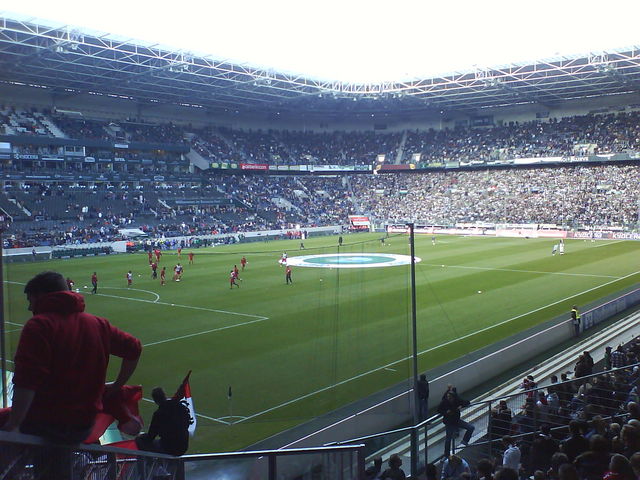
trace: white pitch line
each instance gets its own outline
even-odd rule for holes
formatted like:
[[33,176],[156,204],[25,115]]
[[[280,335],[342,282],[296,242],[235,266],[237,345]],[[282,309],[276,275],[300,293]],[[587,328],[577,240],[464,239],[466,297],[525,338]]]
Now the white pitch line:
[[616,240],[614,241],[607,242],[603,243],[600,243],[594,246],[593,248],[596,248],[613,244],[618,243],[624,241],[622,240]]
[[170,342],[206,334],[220,331],[233,328],[252,324],[267,320],[269,318],[265,317],[249,321],[217,328],[176,337],[171,338],[149,343],[143,345],[143,347],[147,347]]
[[[206,311],[253,318],[265,320],[269,319],[269,317],[251,314],[215,309],[179,304],[175,304],[167,302],[161,302],[157,300],[152,301],[152,300],[139,299],[125,296],[111,295],[98,293],[97,296],[101,296],[128,300],[154,304],[172,306],[182,308]],[[21,282],[5,281],[5,283],[23,285],[25,284]],[[157,293],[144,290],[138,290],[139,291],[147,292],[159,296]],[[134,289],[120,288],[124,290],[136,290]],[[100,287],[103,288],[117,288],[115,287]]]
[[115,295],[103,294],[96,294],[96,295],[105,297],[116,298],[158,305],[163,305],[182,308],[205,311],[247,317],[254,318],[260,320],[266,320],[270,317],[260,316],[261,315],[248,314],[223,310],[179,304],[175,304],[167,302],[155,301]]
[[[564,298],[557,301],[503,321],[449,341],[439,345],[418,352],[418,356],[446,346],[456,342],[490,330],[525,316],[584,294],[638,274],[640,270],[627,275]],[[405,361],[409,360],[413,356],[408,356],[401,359],[341,381],[335,384],[327,386],[294,399],[285,402],[260,412],[250,415],[244,420],[239,420],[236,424],[262,415],[305,399],[315,395],[342,385],[376,372],[383,370]]]
[[156,299],[152,302],[154,303],[158,302],[160,299],[160,295],[155,292],[154,292],[147,290],[131,288],[119,287],[100,287],[103,289],[128,290],[126,291],[137,291],[147,293],[154,295],[155,295]]
[[[205,419],[216,422],[221,423],[226,425],[230,425],[230,422],[225,421],[220,418],[230,418],[228,417],[215,418],[195,412],[196,417],[204,418]],[[143,400],[151,403],[155,403],[152,399],[144,398],[143,399]]]
[[[577,273],[557,272],[537,271],[514,269],[501,268],[468,266],[458,265],[444,265],[444,267],[452,268],[482,270],[493,271],[500,271],[522,273],[526,273],[543,274],[554,275],[575,276],[588,277],[611,278],[616,279],[625,278],[616,276],[608,275],[589,274]],[[443,268],[442,264],[429,264],[423,263],[423,265],[437,267]]]
[[[254,318],[254,320],[216,328],[185,335],[145,344],[142,346],[146,347],[206,334],[260,322],[270,319],[269,317],[222,310],[209,308],[177,304],[173,304],[166,302],[161,302],[157,300],[148,300],[116,295],[102,294],[98,293],[97,295],[111,298],[115,298],[154,304],[161,305],[212,312]],[[7,283],[22,284],[24,283],[16,282],[4,281]],[[116,287],[101,287],[104,288],[118,288]],[[154,292],[148,292],[156,295]],[[21,326],[23,324],[14,324]]]

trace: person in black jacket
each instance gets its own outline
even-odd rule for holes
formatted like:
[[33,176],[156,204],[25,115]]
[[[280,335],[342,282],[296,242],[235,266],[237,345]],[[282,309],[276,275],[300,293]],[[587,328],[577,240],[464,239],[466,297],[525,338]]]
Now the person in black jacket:
[[443,422],[446,431],[444,453],[447,458],[450,453],[452,439],[457,435],[460,428],[467,430],[461,443],[467,445],[475,428],[474,426],[462,420],[460,411],[462,407],[468,406],[470,402],[460,398],[454,388],[450,388],[443,397],[438,408],[438,412],[443,416]]
[[152,390],[152,397],[158,408],[154,413],[147,433],[136,437],[136,444],[140,450],[149,451],[177,456],[183,455],[188,450],[189,434],[188,430],[191,420],[189,410],[179,399],[167,399],[165,392],[161,387],[157,387]]
[[429,383],[427,379],[425,374],[421,374],[417,383],[417,390],[419,410],[419,415],[420,421],[426,420],[428,410],[429,388]]

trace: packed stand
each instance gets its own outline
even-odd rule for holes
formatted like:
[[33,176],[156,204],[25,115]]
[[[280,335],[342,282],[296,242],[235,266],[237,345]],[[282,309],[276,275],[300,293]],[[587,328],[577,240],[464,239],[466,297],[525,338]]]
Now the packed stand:
[[[426,479],[455,480],[469,479],[488,480],[637,480],[640,476],[640,369],[637,365],[640,354],[640,336],[625,346],[607,347],[603,365],[596,365],[588,351],[583,352],[576,361],[572,377],[569,372],[563,373],[560,381],[554,374],[546,387],[540,387],[530,374],[523,379],[520,394],[510,396],[493,403],[486,432],[476,436],[474,443],[467,447],[464,439],[457,445],[459,450],[446,452],[440,463],[426,465]],[[378,457],[366,471],[366,478],[381,478],[382,460]],[[455,387],[449,385],[438,409],[452,398],[458,398]],[[453,410],[444,410],[443,417],[454,414]],[[459,428],[469,427],[473,432],[474,427],[464,422]],[[464,409],[468,403],[460,399],[460,403]]]
[[233,160],[238,160],[234,154],[229,142],[222,137],[220,132],[217,129],[208,128],[194,131],[195,135],[191,141],[192,148],[198,152],[203,157],[211,161],[224,162],[230,162]]
[[638,206],[640,202],[640,193],[637,188],[637,179],[640,173],[640,167],[634,165],[531,169],[508,169],[480,171],[452,171],[423,174],[405,174],[366,176],[355,176],[353,181],[355,194],[361,204],[362,211],[370,213],[378,219],[395,223],[409,220],[437,224],[480,221],[502,223],[548,223],[564,225],[629,225],[638,222]]
[[403,163],[411,162],[413,154],[420,154],[420,161],[425,162],[509,160],[514,158],[547,157],[635,151],[640,150],[640,112],[618,114],[577,116],[558,119],[553,118],[548,121],[514,122],[501,126],[483,127],[460,127],[444,130],[409,131],[404,149]]
[[105,129],[108,125],[108,122],[101,121],[79,117],[75,117],[59,114],[53,114],[51,117],[56,126],[63,131],[67,137],[75,139],[87,139],[94,140],[113,141],[114,137],[110,135]]
[[184,130],[173,123],[160,124],[156,124],[133,122],[120,122],[119,125],[126,133],[128,141],[135,142],[139,142],[175,144],[179,144],[184,143]]

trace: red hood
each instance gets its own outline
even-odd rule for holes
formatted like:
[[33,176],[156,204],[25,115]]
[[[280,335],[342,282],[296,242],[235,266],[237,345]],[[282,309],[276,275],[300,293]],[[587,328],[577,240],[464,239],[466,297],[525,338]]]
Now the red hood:
[[33,312],[34,315],[45,313],[55,313],[68,314],[82,312],[85,310],[85,304],[83,296],[77,293],[70,291],[60,291],[44,295],[38,299]]

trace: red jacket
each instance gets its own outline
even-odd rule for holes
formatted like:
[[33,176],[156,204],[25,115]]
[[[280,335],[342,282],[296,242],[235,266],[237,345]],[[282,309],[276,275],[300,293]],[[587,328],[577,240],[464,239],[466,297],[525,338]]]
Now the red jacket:
[[22,331],[15,357],[15,368],[13,383],[17,386],[36,391],[35,398],[24,421],[75,426],[88,426],[92,424],[96,415],[102,408],[102,398],[109,356],[114,355],[132,361],[140,356],[142,348],[139,340],[113,326],[105,319],[84,312],[85,305],[82,295],[69,291],[61,291],[45,295],[39,299],[34,309],[34,315],[25,325]]

